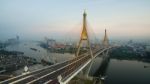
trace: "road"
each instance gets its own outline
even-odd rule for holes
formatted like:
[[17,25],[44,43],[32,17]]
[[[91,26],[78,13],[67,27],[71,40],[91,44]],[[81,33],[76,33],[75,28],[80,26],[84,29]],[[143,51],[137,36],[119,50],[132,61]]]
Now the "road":
[[[47,67],[46,68],[37,70],[28,74],[22,75],[6,80],[0,83],[3,84],[9,84],[7,83],[14,84],[27,84],[25,83],[30,84],[40,84],[47,83],[45,84],[52,83],[57,84],[58,82],[57,78],[60,74],[61,75],[63,79],[64,78],[66,77],[74,71],[79,68],[83,66],[87,61],[91,59],[91,55],[90,57],[89,53],[85,53],[81,55],[70,60],[60,63],[58,63],[54,65]],[[95,50],[94,49],[93,54],[95,54],[100,51],[104,51],[102,50]]]

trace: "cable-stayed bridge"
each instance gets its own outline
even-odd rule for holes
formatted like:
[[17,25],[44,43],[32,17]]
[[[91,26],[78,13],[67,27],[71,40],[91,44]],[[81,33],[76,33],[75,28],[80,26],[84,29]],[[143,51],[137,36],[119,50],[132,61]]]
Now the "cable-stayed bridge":
[[[110,46],[109,45],[106,29],[105,32],[105,34],[103,42],[103,46],[101,46],[97,48],[91,48],[91,44],[90,43],[88,34],[87,30],[86,19],[87,14],[84,11],[83,18],[83,27],[80,39],[78,46],[77,51],[74,58],[70,60],[65,61],[61,63],[58,63],[48,67],[41,69],[28,73],[14,77],[4,81],[0,82],[2,84],[44,84],[65,84],[67,83],[79,73],[86,67],[87,67],[90,62],[99,55],[107,51],[112,47]],[[81,54],[80,52],[82,43],[83,41],[87,42],[87,52]],[[87,70],[85,74],[85,76],[89,77],[88,76],[89,70]]]

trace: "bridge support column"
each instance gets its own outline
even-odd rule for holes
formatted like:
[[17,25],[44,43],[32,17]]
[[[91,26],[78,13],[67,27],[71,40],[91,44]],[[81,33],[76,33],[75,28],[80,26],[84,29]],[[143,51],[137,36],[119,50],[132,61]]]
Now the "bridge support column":
[[93,60],[92,60],[89,65],[89,67],[88,65],[86,69],[85,67],[85,73],[84,74],[85,78],[90,79],[89,75],[93,62]]
[[76,55],[77,56],[78,56],[81,48],[82,41],[86,41],[87,43],[87,45],[89,49],[88,49],[90,53],[92,59],[93,57],[93,55],[90,43],[88,34],[87,30],[87,26],[86,17],[87,15],[84,11],[83,18],[83,27],[80,39],[77,50]]
[[81,71],[80,72],[78,75],[78,77],[84,79],[89,80],[93,80],[93,78],[89,76],[89,72],[90,72],[92,64],[93,64],[93,61],[92,61]]

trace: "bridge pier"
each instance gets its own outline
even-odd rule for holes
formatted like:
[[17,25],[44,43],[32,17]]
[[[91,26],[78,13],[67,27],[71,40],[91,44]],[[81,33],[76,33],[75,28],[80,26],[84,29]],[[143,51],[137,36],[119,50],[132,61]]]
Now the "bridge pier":
[[93,63],[93,59],[84,69],[80,71],[80,73],[76,76],[79,78],[89,80],[93,80],[93,77],[90,77],[89,74]]
[[92,80],[92,79],[89,75],[93,62],[93,58],[92,61],[90,63],[85,69],[84,77],[87,79]]

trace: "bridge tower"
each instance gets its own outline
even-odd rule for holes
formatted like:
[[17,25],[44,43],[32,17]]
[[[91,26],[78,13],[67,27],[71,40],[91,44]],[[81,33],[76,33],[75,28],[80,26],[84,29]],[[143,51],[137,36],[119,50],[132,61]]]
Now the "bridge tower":
[[104,47],[108,47],[109,45],[109,39],[108,38],[106,29],[105,28],[105,33],[104,38],[102,44]]
[[83,17],[83,28],[81,34],[79,43],[77,49],[76,56],[78,56],[80,51],[82,42],[85,41],[87,42],[87,46],[88,46],[91,57],[92,58],[93,58],[93,54],[91,48],[88,34],[87,29],[87,24],[86,20],[87,22],[86,17],[87,15],[85,11],[84,10]]

